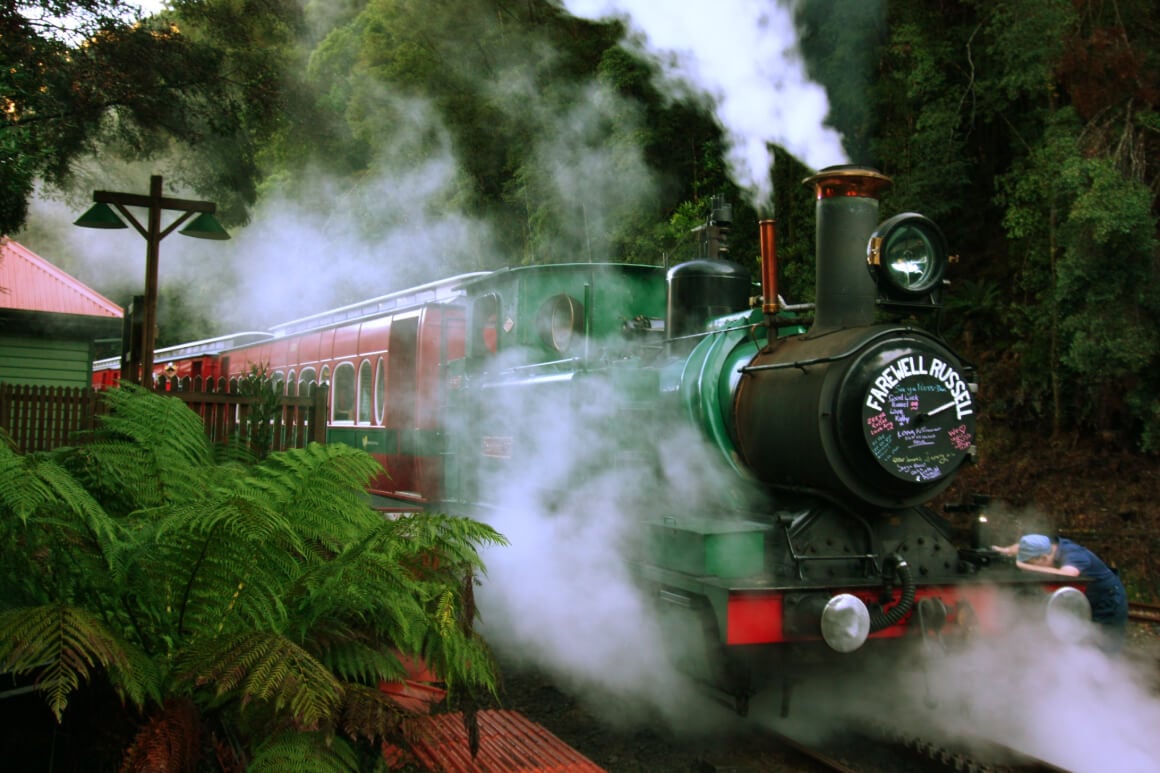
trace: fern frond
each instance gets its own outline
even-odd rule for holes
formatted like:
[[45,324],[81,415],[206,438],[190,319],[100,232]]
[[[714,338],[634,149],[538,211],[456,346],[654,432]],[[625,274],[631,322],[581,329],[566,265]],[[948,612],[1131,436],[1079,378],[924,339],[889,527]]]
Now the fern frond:
[[434,569],[440,566],[451,566],[457,570],[467,568],[483,573],[485,569],[477,549],[482,545],[505,546],[509,544],[505,537],[489,525],[467,518],[436,513],[412,513],[391,522],[397,533],[395,543],[406,554],[428,558],[438,556],[438,562],[427,562],[429,568]]
[[0,671],[20,674],[37,672],[36,684],[45,694],[50,708],[59,722],[70,696],[98,665],[106,669],[116,690],[139,706],[159,691],[157,674],[148,658],[124,644],[96,618],[85,610],[61,604],[11,609],[0,613]]
[[347,684],[338,728],[353,740],[365,739],[370,742],[377,743],[390,738],[396,738],[404,733],[404,724],[408,716],[399,706],[394,698],[376,687],[356,684]]
[[134,773],[138,771],[195,771],[200,756],[202,731],[201,714],[196,705],[188,698],[171,698],[165,702],[138,733],[124,754],[121,767],[122,773]]
[[142,447],[150,449],[159,459],[179,461],[181,466],[211,464],[213,459],[212,448],[205,434],[203,420],[178,398],[165,396],[132,384],[125,384],[120,388],[103,392],[102,396],[107,402],[110,412],[99,417],[101,428],[96,431],[98,435],[123,437]]
[[33,456],[25,457],[18,453],[7,444],[0,444],[0,513],[16,516],[25,522],[40,507],[46,503],[56,501],[56,495],[48,484],[38,476],[29,474],[29,469],[37,463]]
[[296,525],[304,538],[324,541],[329,547],[336,541],[347,540],[382,518],[370,508],[364,492],[368,481],[382,469],[369,454],[342,444],[312,444],[302,449],[294,449],[273,453],[253,470],[254,485],[264,492],[271,507],[285,513]]
[[482,689],[496,696],[498,688],[497,666],[492,653],[485,640],[476,634],[470,633],[442,636],[434,635],[427,637],[420,652],[423,659],[447,684],[450,689],[466,688],[470,690]]
[[163,538],[166,533],[175,530],[206,534],[220,530],[231,539],[258,542],[276,541],[284,549],[299,551],[302,545],[291,521],[265,500],[260,490],[246,487],[245,481],[240,481],[237,485],[208,493],[198,500],[174,506],[159,527],[159,536]]
[[396,646],[413,651],[418,647],[428,626],[425,602],[431,591],[409,568],[395,559],[394,530],[391,523],[381,520],[357,541],[347,546],[330,560],[316,564],[302,574],[294,595],[287,603],[292,605],[292,619],[306,631],[318,624],[327,625],[336,620],[355,620],[379,640],[393,642]]
[[213,467],[213,450],[205,434],[201,418],[177,398],[163,396],[133,385],[126,385],[118,389],[105,391],[101,396],[110,405],[110,413],[100,417],[101,426],[93,432],[93,441],[82,450],[94,479],[108,486],[112,484],[126,486],[136,499],[136,507],[143,508],[196,496],[207,484],[207,474]]
[[343,686],[325,666],[300,646],[278,634],[260,631],[252,631],[240,635],[199,641],[197,648],[187,654],[188,662],[182,666],[182,679],[196,686],[212,685],[218,698],[229,696],[239,701],[243,706],[253,700],[267,701],[276,711],[288,710],[296,727],[307,730],[317,729],[321,722],[336,720],[343,694]]
[[95,543],[112,546],[118,540],[120,529],[101,507],[95,498],[62,467],[43,454],[18,455],[6,446],[0,446],[0,514],[13,514],[26,523],[36,513],[52,513],[73,515],[89,533]]
[[284,773],[289,770],[298,773],[346,773],[359,770],[359,760],[355,749],[346,741],[319,733],[282,732],[269,738],[260,745],[247,769],[249,773]]
[[142,536],[126,563],[133,567],[126,580],[147,606],[146,612],[176,640],[192,633],[211,636],[249,626],[270,630],[283,630],[288,615],[283,598],[300,571],[284,525],[281,532],[261,521],[272,514],[260,508],[242,507],[237,500],[225,498],[204,504],[196,503],[157,511],[154,530]]
[[328,620],[318,633],[313,631],[302,645],[310,651],[339,678],[345,681],[372,685],[382,681],[392,681],[404,678],[407,672],[393,648],[385,647],[383,642],[373,642],[365,627],[357,628],[340,620]]
[[158,506],[163,502],[165,489],[148,451],[128,441],[120,439],[95,440],[84,446],[62,449],[53,453],[81,484],[103,503],[106,509],[116,515],[126,515],[135,511]]

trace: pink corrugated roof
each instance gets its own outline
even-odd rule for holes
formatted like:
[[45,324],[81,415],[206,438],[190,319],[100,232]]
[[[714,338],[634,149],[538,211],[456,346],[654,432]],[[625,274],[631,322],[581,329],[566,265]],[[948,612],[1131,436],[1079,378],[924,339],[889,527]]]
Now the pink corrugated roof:
[[[476,758],[471,758],[462,713],[455,713],[427,716],[413,720],[414,736],[411,751],[423,767],[442,773],[605,773],[603,769],[543,727],[517,712],[506,710],[485,710],[477,714],[481,744]],[[399,749],[390,747],[384,750],[388,765],[397,767],[407,759]]]
[[0,237],[0,308],[68,314],[121,318],[123,314],[122,308],[76,279],[18,243],[6,237]]

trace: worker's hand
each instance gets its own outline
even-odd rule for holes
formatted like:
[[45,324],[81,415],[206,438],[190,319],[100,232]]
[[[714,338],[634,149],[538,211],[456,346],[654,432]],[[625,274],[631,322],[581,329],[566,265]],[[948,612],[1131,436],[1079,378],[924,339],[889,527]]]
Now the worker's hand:
[[1000,546],[992,545],[991,549],[1005,556],[1014,556],[1017,552],[1017,546]]

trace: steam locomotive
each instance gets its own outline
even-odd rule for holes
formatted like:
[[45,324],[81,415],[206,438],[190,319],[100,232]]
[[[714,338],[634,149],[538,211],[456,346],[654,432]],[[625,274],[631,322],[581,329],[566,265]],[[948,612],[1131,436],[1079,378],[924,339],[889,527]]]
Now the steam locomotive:
[[[568,498],[570,481],[617,473],[671,495],[643,497],[628,507],[640,528],[634,575],[671,622],[698,642],[680,655],[681,665],[730,697],[741,711],[757,688],[786,675],[800,658],[836,657],[936,638],[943,643],[1006,626],[1000,593],[1032,597],[1049,621],[1091,616],[1080,586],[1023,574],[979,544],[957,547],[947,523],[928,506],[976,454],[975,373],[943,340],[906,320],[938,305],[948,256],[944,238],[932,220],[907,212],[879,222],[879,196],[891,181],[872,169],[840,165],[806,179],[816,195],[816,303],[787,307],[778,295],[775,222],[761,221],[761,284],[726,254],[731,208],[719,201],[702,233],[702,257],[672,267],[586,263],[538,265],[461,275],[279,325],[271,330],[159,350],[154,360],[182,385],[192,376],[239,378],[261,364],[290,395],[326,382],[330,391],[327,441],[348,443],[374,454],[386,471],[368,489],[383,510],[430,508],[469,514],[500,507],[511,483],[536,488],[548,511]],[[711,496],[684,497],[672,457],[694,450],[692,468],[716,471]],[[542,461],[569,458],[566,475],[530,474]],[[111,361],[96,364],[103,383],[117,366]],[[592,493],[588,507],[614,506]]]

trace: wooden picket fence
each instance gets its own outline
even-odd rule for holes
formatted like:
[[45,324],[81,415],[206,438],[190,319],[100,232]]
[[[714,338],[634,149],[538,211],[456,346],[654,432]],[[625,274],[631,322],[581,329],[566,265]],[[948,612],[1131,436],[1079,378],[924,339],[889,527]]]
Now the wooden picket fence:
[[[21,453],[50,450],[84,441],[78,433],[96,428],[98,416],[106,410],[100,391],[89,387],[59,387],[0,383],[0,425]],[[188,379],[168,381],[163,378],[154,386],[157,392],[179,399],[202,418],[208,438],[214,443],[224,443],[241,438],[249,444],[255,429],[248,420],[259,398],[230,393],[226,379],[212,380]],[[275,451],[304,446],[311,442],[325,442],[328,386],[319,384],[310,394],[299,396],[279,395],[275,408],[262,427],[262,450]]]

